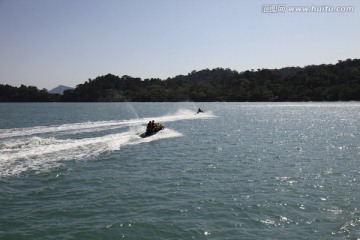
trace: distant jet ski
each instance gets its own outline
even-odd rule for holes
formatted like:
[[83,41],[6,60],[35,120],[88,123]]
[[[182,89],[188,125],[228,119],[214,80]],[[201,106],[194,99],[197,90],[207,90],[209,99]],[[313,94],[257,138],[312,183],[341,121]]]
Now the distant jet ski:
[[153,129],[147,129],[147,131],[139,135],[143,138],[151,136],[164,129],[165,128],[161,123],[157,123],[155,124]]
[[201,109],[199,107],[198,110],[196,114],[203,113],[205,112]]

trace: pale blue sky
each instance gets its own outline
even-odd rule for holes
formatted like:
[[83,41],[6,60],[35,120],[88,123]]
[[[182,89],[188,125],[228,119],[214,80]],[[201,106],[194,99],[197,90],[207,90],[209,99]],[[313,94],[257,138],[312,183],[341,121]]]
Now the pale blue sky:
[[[296,0],[160,0],[0,0],[0,84],[9,84],[14,86],[29,85],[50,89],[60,84],[74,87],[88,79],[111,73],[119,76],[128,75],[135,77],[164,79],[181,74],[185,75],[193,70],[210,69],[217,67],[229,68],[239,71],[262,68],[279,68],[289,66],[302,66],[314,64],[332,63],[349,58],[360,58],[360,1],[354,0]],[[354,6],[354,13],[291,13],[287,11],[283,13],[261,13],[262,6],[269,3],[284,4],[288,6]]]

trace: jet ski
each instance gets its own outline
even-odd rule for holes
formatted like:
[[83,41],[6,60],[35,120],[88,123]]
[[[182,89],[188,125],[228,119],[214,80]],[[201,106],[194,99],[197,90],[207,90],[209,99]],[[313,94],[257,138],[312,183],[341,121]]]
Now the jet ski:
[[151,136],[164,129],[165,127],[160,123],[156,123],[153,129],[152,130],[148,130],[145,132],[139,135],[143,138]]
[[203,110],[199,108],[196,114],[203,113],[205,112]]

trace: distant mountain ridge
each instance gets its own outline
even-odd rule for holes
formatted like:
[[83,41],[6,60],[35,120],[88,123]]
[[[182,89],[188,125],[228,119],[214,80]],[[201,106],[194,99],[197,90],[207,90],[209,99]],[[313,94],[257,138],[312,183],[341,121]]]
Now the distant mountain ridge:
[[54,94],[63,94],[63,93],[65,90],[74,89],[74,88],[62,85],[60,85],[58,86],[53,89],[47,92]]

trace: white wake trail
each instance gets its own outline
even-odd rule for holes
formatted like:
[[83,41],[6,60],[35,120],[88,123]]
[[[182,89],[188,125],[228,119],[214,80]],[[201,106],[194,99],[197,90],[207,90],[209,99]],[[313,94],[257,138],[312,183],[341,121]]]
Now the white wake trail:
[[169,122],[185,120],[200,119],[211,119],[215,117],[211,111],[204,113],[196,114],[192,111],[187,109],[180,109],[176,113],[158,117],[151,117],[134,119],[126,120],[117,120],[107,121],[87,122],[77,123],[58,125],[44,126],[40,126],[25,128],[1,129],[0,132],[0,139],[15,137],[34,136],[48,133],[52,133],[54,135],[71,134],[75,134],[87,132],[95,132],[109,130],[118,128],[129,127],[133,126],[146,124],[147,122],[155,119],[158,122],[163,122],[161,123]]
[[[0,131],[0,178],[8,176],[18,175],[26,171],[44,172],[59,166],[68,160],[77,160],[90,159],[104,153],[119,150],[123,146],[128,145],[141,144],[162,139],[179,137],[183,134],[167,128],[148,138],[142,138],[138,135],[145,131],[145,126],[151,119],[161,123],[195,119],[210,119],[216,117],[210,112],[206,113],[196,114],[192,111],[186,110],[179,110],[175,113],[158,117],[149,117],[136,119],[77,123],[47,126],[39,126],[27,128],[4,129]],[[103,136],[83,137],[75,134],[86,132],[95,132],[113,129],[126,127],[130,128],[125,132],[109,134]],[[75,136],[67,139],[62,139],[56,138],[62,134],[74,135]],[[51,135],[45,135],[47,133],[51,133]]]
[[0,138],[7,138],[21,136],[25,136],[41,134],[48,133],[70,133],[68,132],[77,133],[96,131],[99,131],[118,128],[130,125],[123,121],[100,121],[98,122],[88,122],[68,124],[59,125],[45,126],[40,126],[25,128],[20,128],[0,130]]
[[0,178],[2,177],[16,175],[20,174],[25,171],[30,171],[43,172],[48,171],[53,168],[61,166],[63,161],[72,160],[77,160],[90,159],[104,153],[119,150],[122,146],[138,144],[157,140],[182,136],[183,135],[171,129],[165,129],[152,137],[144,139],[139,136],[136,132],[130,131],[122,133],[106,135],[100,137],[62,140],[53,138],[46,138],[34,137],[23,140],[19,140],[12,142],[6,142],[0,145]]

